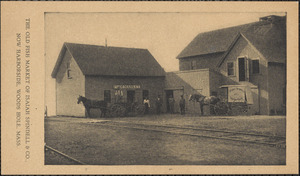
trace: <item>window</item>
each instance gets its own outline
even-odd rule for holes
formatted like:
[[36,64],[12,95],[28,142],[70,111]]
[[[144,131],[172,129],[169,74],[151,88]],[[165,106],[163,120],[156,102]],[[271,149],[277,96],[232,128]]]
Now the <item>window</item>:
[[191,70],[196,69],[197,62],[196,61],[196,60],[192,60],[191,65],[191,69],[193,69]]
[[286,87],[284,87],[283,90],[283,105],[286,105]]
[[254,74],[258,74],[260,72],[259,67],[259,60],[252,60],[252,73]]
[[104,90],[104,100],[105,102],[109,102],[110,104],[111,100],[111,94],[110,90]]
[[145,99],[147,97],[149,100],[149,91],[147,90],[143,90],[143,99]]
[[228,76],[233,76],[234,74],[234,63],[232,62],[228,62],[227,65],[227,70]]
[[68,62],[67,65],[67,75],[68,79],[72,79],[70,66],[70,62]]

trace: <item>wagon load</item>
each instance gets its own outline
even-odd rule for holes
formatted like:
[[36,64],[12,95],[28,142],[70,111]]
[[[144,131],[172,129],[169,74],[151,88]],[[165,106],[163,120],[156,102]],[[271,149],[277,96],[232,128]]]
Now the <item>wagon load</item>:
[[251,92],[251,88],[249,86],[245,85],[223,85],[225,86],[221,86],[221,88],[226,88],[227,90],[227,95],[224,99],[225,103],[226,102],[228,109],[228,115],[248,115],[250,106],[248,106],[253,104],[253,96]]
[[143,104],[139,103],[134,101],[134,102],[125,101],[123,95],[124,97],[123,91],[118,87],[115,91],[115,102],[108,106],[108,113],[110,117],[116,117],[135,116],[139,116],[144,114],[145,108]]
[[222,96],[218,97],[214,96],[205,96],[201,94],[194,94],[190,95],[189,101],[191,101],[198,102],[200,105],[201,115],[203,115],[203,108],[205,105],[210,107],[211,113],[211,114],[220,115],[248,115],[250,106],[249,105],[253,104],[253,97],[249,86],[243,85],[226,85],[219,87],[222,88],[227,88],[226,92],[227,92],[226,96]]

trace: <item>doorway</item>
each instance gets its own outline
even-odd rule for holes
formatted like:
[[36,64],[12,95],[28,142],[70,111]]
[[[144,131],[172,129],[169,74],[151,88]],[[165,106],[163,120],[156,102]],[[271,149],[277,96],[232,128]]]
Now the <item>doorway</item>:
[[168,90],[164,91],[166,92],[166,102],[167,112],[169,113],[170,112],[169,99],[171,97],[175,98],[174,97],[174,95],[173,90]]
[[127,93],[127,103],[130,104],[134,103],[135,97],[135,91],[133,90],[128,90]]
[[246,81],[246,66],[245,68],[246,64],[246,59],[244,58],[238,58],[238,65],[239,71],[238,69],[239,73],[239,81]]

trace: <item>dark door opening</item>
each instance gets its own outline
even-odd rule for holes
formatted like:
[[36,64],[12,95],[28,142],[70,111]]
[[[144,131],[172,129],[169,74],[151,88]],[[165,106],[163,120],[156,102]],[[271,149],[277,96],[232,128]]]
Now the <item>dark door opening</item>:
[[245,62],[245,58],[238,58],[239,73],[239,81],[246,81],[246,73]]
[[166,90],[166,98],[167,112],[170,112],[169,99],[171,97],[173,97],[174,99],[173,90]]
[[146,98],[150,99],[149,98],[149,91],[147,90],[143,90],[143,94],[142,97],[143,95],[143,100]]
[[134,103],[135,97],[135,91],[132,90],[128,90],[127,93],[127,103],[130,104]]

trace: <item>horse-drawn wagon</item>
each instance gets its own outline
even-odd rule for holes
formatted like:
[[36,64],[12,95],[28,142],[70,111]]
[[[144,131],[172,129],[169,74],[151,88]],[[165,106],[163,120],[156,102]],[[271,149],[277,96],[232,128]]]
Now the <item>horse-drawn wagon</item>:
[[226,92],[218,96],[206,96],[199,94],[192,94],[189,99],[191,101],[199,102],[201,111],[201,115],[203,115],[203,106],[208,105],[210,110],[210,114],[221,115],[248,115],[249,109],[249,105],[253,103],[253,99],[250,88],[249,86],[239,85],[225,85],[220,87],[221,91],[219,92]]
[[107,109],[108,109],[108,116],[111,117],[117,117],[132,116],[136,116],[144,114],[144,106],[141,104],[136,103],[138,102],[117,102],[109,105]]
[[85,98],[87,97],[79,96],[78,100],[78,104],[82,102],[87,112],[88,117],[91,117],[90,113],[90,109],[98,109],[102,112],[101,113],[100,117],[117,117],[132,116],[136,116],[144,114],[145,106],[141,103],[139,103],[135,101],[126,101],[124,100],[122,91],[120,91],[116,90],[114,100],[112,103],[105,100],[92,100]]

